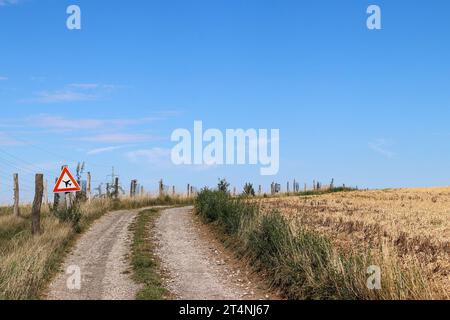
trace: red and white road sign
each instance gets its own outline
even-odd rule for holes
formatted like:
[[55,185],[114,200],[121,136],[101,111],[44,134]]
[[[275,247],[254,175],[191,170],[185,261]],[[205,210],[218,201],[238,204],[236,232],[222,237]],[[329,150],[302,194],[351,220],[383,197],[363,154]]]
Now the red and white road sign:
[[67,167],[64,167],[58,180],[54,188],[53,192],[56,193],[61,193],[74,192],[81,191],[81,189],[79,185],[72,175],[69,171]]

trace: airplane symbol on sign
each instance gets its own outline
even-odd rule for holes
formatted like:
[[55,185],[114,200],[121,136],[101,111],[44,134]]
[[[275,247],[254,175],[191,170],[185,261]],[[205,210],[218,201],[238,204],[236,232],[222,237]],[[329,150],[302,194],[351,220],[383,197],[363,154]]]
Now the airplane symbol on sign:
[[66,186],[67,189],[69,187],[72,186],[71,180],[63,181],[65,180],[61,181],[64,182]]

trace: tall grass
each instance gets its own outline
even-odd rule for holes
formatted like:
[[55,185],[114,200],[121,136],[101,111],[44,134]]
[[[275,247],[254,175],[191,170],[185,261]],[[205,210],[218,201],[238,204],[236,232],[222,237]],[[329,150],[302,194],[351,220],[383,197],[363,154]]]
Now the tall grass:
[[[420,268],[412,262],[406,266],[401,264],[394,254],[385,248],[381,255],[370,252],[355,252],[351,250],[338,250],[329,239],[313,230],[295,226],[286,218],[276,211],[262,215],[257,205],[242,199],[233,198],[226,193],[204,189],[196,200],[196,212],[208,223],[219,225],[224,234],[230,237],[238,255],[248,258],[255,270],[265,274],[271,285],[281,290],[288,299],[430,299],[443,297],[443,292],[435,289],[422,274]],[[372,265],[378,265],[382,271],[382,290],[370,290],[367,285],[367,268]]]
[[86,230],[91,223],[109,211],[116,210],[140,208],[159,205],[173,205],[189,203],[190,199],[164,197],[158,198],[151,198],[144,197],[132,199],[114,200],[105,199],[93,201],[89,204],[85,203],[80,206],[80,218],[75,228],[72,221],[62,219],[58,217],[47,208],[43,208],[41,215],[41,225],[43,233],[39,236],[32,237],[31,232],[30,206],[21,207],[23,217],[19,218],[13,216],[8,209],[0,209],[0,300],[5,299],[11,300],[22,299],[39,299],[42,295],[48,282],[58,269],[67,250],[76,238],[77,234]]

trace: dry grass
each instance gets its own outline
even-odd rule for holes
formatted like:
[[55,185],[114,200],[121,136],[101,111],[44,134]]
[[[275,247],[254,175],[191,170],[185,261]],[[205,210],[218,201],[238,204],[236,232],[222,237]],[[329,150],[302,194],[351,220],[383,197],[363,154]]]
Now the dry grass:
[[[22,299],[38,299],[52,275],[57,271],[66,251],[75,238],[77,234],[70,223],[60,222],[47,208],[43,208],[41,216],[42,235],[34,237],[31,234],[30,207],[26,206],[22,208],[22,218],[17,218],[11,215],[11,211],[4,208],[0,209],[0,300],[5,299],[11,300]],[[138,198],[118,201],[102,200],[93,201],[90,205],[86,204],[81,205],[82,217],[79,226],[79,232],[83,232],[95,220],[110,210],[138,208],[162,204],[180,204],[185,203],[187,199],[177,198]]]
[[450,188],[420,188],[416,189],[382,190],[378,191],[360,191],[313,196],[299,197],[271,198],[259,200],[263,212],[267,213],[276,210],[282,213],[288,220],[293,229],[307,229],[318,233],[332,241],[333,245],[341,251],[351,254],[358,253],[382,268],[383,290],[373,292],[374,298],[395,299],[449,299],[450,285]]

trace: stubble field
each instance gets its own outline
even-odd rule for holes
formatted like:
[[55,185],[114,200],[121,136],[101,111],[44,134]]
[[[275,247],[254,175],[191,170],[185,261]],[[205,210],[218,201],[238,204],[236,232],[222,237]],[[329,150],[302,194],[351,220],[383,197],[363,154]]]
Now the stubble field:
[[[418,279],[429,284],[430,296],[448,298],[450,290],[450,188],[439,188],[397,189],[336,193],[314,196],[268,198],[259,200],[263,213],[278,211],[289,220],[293,228],[305,228],[319,233],[332,241],[335,246],[342,251],[368,253],[379,261],[383,261],[381,267],[382,277],[388,278],[392,272],[391,265],[400,266],[404,270],[416,270]],[[385,284],[389,285],[389,281],[384,281]]]

